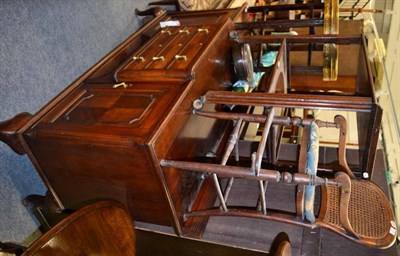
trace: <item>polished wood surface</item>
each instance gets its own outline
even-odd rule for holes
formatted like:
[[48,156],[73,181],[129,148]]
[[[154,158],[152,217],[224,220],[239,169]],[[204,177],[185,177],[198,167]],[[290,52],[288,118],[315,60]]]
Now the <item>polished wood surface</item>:
[[267,253],[257,250],[252,250],[219,244],[202,240],[179,237],[169,234],[158,232],[154,232],[143,229],[136,229],[137,242],[136,243],[136,256],[145,256],[149,255],[156,256],[174,256],[178,255],[187,256],[219,256],[230,255],[234,256],[245,255],[251,256],[272,255],[280,256],[286,255],[279,252],[280,254]]
[[17,115],[11,119],[4,121],[0,122],[0,140],[4,142],[5,143],[18,154],[22,155],[26,153],[19,139],[19,130],[32,118],[31,114],[24,112],[26,113],[21,113]]
[[133,223],[129,214],[123,206],[115,202],[107,201],[103,201],[85,207],[77,211],[63,220],[33,243],[23,254],[23,256],[56,255],[62,256],[79,255],[135,255],[135,243],[136,237]]
[[193,17],[182,17],[178,20],[181,26],[175,27],[168,27],[160,30],[158,34],[154,36],[148,44],[144,45],[135,52],[131,60],[122,64],[117,70],[115,74],[116,81],[163,81],[174,82],[187,81],[193,78],[194,69],[201,61],[200,57],[206,48],[215,40],[214,38],[219,37],[218,27],[226,21],[226,17],[230,13],[227,11],[218,13],[210,13],[207,18],[207,25],[199,22],[193,22]]
[[[358,177],[364,172],[372,173],[382,111],[376,102],[363,38],[360,34],[328,36],[315,35],[285,36],[252,36],[245,30],[251,28],[246,23],[248,16],[243,7],[239,9],[173,13],[159,12],[156,17],[79,78],[35,115],[23,115],[0,124],[0,139],[7,142],[17,153],[27,153],[60,209],[77,209],[93,201],[104,199],[116,200],[125,206],[134,220],[171,227],[177,235],[201,238],[206,232],[209,216],[190,218],[190,212],[203,210],[215,206],[217,192],[207,175],[162,165],[163,161],[212,162],[219,157],[232,129],[230,121],[202,117],[193,113],[193,102],[200,99],[204,105],[202,111],[214,113],[233,105],[242,105],[240,112],[247,112],[250,105],[285,108],[340,110],[357,112],[360,148],[346,153],[356,157],[350,160],[351,171]],[[323,85],[321,94],[309,93],[314,89],[318,89],[317,77],[323,70],[315,66],[298,65],[289,50],[304,51],[309,49],[302,44],[321,44],[329,41],[345,45],[353,44],[358,46],[358,72],[350,77],[339,77],[338,85],[333,84]],[[280,43],[280,47],[274,46],[279,53],[276,64],[267,70],[260,90],[250,94],[229,92],[236,75],[233,67],[232,48],[245,43],[252,45]],[[279,142],[282,131],[274,132],[273,139],[264,142],[276,150],[258,154],[264,164],[276,168],[275,175],[282,166],[297,167],[298,148],[296,144],[284,145]],[[326,157],[319,162],[331,170],[337,160],[335,149],[325,148]],[[180,27],[160,28],[160,21],[180,20]],[[242,178],[247,174],[241,169],[235,169],[237,176]],[[326,92],[332,89],[342,90],[344,94],[330,94]],[[250,151],[254,143],[240,141]],[[318,23],[304,22],[298,26],[310,26]],[[235,31],[235,21],[243,23],[236,26],[244,31]],[[299,176],[294,177],[306,183],[310,180]],[[261,24],[254,24],[256,29],[263,29]],[[261,119],[265,124],[266,116],[262,114]],[[322,47],[316,47],[314,51],[321,51]],[[300,77],[303,71],[308,76]],[[278,117],[277,122],[286,122]],[[273,27],[279,27],[278,21]]]
[[[128,255],[192,255],[287,255],[282,253],[282,250],[278,250],[277,253],[269,254],[263,252],[241,248],[236,248],[194,239],[182,238],[172,234],[151,231],[144,229],[136,229],[128,211],[121,204],[111,201],[101,201],[96,203],[91,204],[80,209],[68,216],[52,228],[31,245],[27,248],[21,248],[24,252],[21,256],[80,255],[119,255],[123,256]],[[282,249],[287,250],[290,245],[286,240],[282,245]],[[279,242],[276,246],[280,248],[280,241],[276,241]]]
[[[152,20],[79,78],[59,95],[32,117],[24,114],[2,124],[1,129],[2,140],[7,142],[20,153],[26,152],[34,164],[60,209],[77,209],[94,200],[103,199],[113,199],[124,204],[135,219],[174,227],[178,234],[182,233],[182,214],[177,214],[179,201],[174,198],[178,191],[168,189],[169,184],[175,182],[173,177],[165,176],[158,164],[158,159],[164,157],[179,132],[191,115],[192,101],[211,90],[226,90],[232,79],[232,68],[225,64],[230,63],[231,41],[227,40],[229,32],[233,29],[233,20],[242,9],[211,11],[176,14],[169,16],[164,12]],[[204,131],[204,149],[211,143],[208,139],[216,131],[214,138],[223,132],[216,122],[204,123],[199,131]],[[162,29],[159,22],[177,18],[182,23],[178,28]],[[158,52],[168,59],[164,62],[153,60],[151,54]],[[121,70],[129,70],[121,84]],[[143,55],[146,61],[132,59],[138,55]],[[184,79],[175,79],[178,73],[183,75]],[[185,135],[191,137],[196,134],[191,131]],[[187,58],[175,58],[178,54]],[[177,197],[187,197],[183,194]],[[139,73],[133,74],[136,69]],[[185,190],[191,190],[190,186]]]

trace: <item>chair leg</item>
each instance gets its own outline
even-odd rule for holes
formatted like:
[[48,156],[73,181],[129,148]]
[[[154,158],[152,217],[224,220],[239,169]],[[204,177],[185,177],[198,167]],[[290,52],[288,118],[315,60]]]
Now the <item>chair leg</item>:
[[41,226],[40,228],[42,232],[46,232],[51,229],[51,227],[55,225],[69,214],[68,210],[64,210],[57,207],[53,201],[49,193],[48,192],[45,196],[34,194],[28,196],[23,200],[22,204],[28,208],[35,216],[38,220]]
[[140,9],[135,8],[135,14],[138,16],[154,16],[154,17],[159,15],[161,14],[163,10],[159,7],[153,7],[146,10],[142,11],[138,10]]
[[46,218],[43,210],[45,207],[45,197],[40,195],[33,194],[28,196],[23,200],[23,205],[27,207],[36,217],[38,219],[41,226],[40,230],[44,232],[49,231],[51,227]]
[[162,1],[149,2],[151,3],[147,4],[151,6],[158,5],[174,5],[176,9],[176,11],[180,11],[180,7],[179,2],[178,0],[164,0]]
[[22,254],[26,249],[27,248],[18,244],[12,243],[4,243],[0,242],[0,250],[1,254],[4,253],[9,254],[13,254],[18,256]]

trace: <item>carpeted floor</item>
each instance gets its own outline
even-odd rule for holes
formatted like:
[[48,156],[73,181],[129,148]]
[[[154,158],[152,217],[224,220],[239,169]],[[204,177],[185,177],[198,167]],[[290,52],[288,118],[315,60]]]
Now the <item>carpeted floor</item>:
[[[46,0],[29,1],[19,0],[0,0],[0,120],[8,119],[21,112],[27,112],[34,113],[91,66],[94,64],[139,27],[140,19],[134,13],[134,8],[144,9],[149,1],[119,0]],[[0,142],[0,241],[21,242],[37,229],[38,223],[22,205],[21,200],[29,194],[44,194],[46,190],[41,180],[27,157],[17,155],[6,145]]]

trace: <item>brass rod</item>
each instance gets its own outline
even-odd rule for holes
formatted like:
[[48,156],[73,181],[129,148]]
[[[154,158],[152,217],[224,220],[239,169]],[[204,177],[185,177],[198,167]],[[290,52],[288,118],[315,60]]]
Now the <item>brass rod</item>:
[[275,111],[275,107],[274,109],[273,107],[269,109],[268,116],[264,126],[261,139],[257,150],[255,162],[255,167],[254,165],[256,175],[258,175],[261,168],[261,164],[263,155],[265,150],[267,138],[268,138],[269,133],[272,123]]
[[224,197],[222,193],[221,187],[219,183],[218,177],[216,173],[213,173],[212,175],[213,179],[217,192],[218,197],[220,201],[221,206],[224,212],[228,210],[225,202]]
[[[238,119],[235,123],[234,129],[233,130],[228,141],[227,149],[222,160],[221,165],[226,165],[226,163],[230,155],[234,148],[237,148],[239,135],[241,124],[242,126],[242,119]],[[231,190],[234,181],[234,177],[230,177],[228,183],[224,192],[224,197],[225,203],[227,199]],[[237,155],[234,157],[237,157],[239,153],[234,153]]]
[[[261,203],[261,210],[264,215],[268,214],[267,213],[266,203],[266,199],[265,195],[268,182],[266,181],[261,181],[260,179],[259,184],[260,191]],[[260,200],[259,201],[260,203]]]

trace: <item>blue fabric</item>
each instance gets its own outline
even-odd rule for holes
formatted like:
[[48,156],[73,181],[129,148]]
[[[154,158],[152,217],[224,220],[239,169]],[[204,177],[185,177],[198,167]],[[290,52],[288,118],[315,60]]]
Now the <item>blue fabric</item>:
[[243,88],[244,93],[245,92],[248,92],[250,85],[246,80],[238,80],[238,81],[234,83],[233,87],[236,88]]
[[[306,173],[310,175],[316,176],[317,172],[319,154],[318,125],[313,121],[310,125],[310,138],[308,147],[307,156]],[[314,206],[315,190],[315,186],[311,185],[305,185],[305,218],[312,223],[315,223]]]
[[[246,81],[240,80],[236,82],[233,86],[233,87],[242,88],[246,92],[252,91],[256,86],[258,86],[260,80],[264,74],[266,72],[254,72],[252,81],[249,83]],[[261,65],[264,67],[270,67],[274,65],[278,54],[278,51],[269,51],[263,55],[261,59]],[[272,32],[271,35],[298,35],[296,31],[291,31],[289,32]],[[271,45],[275,45],[280,46],[280,42],[275,44],[268,44]],[[255,64],[257,64],[257,61],[255,61]]]
[[[245,81],[238,81],[233,85],[234,87],[239,86],[246,88],[248,85],[248,89],[245,90],[246,92],[251,90],[258,86],[260,80],[264,74],[266,72],[254,72],[253,79],[250,84]],[[269,67],[275,64],[275,62],[278,52],[276,51],[270,51],[263,55],[261,61],[262,66],[267,67]]]
[[269,67],[275,64],[275,61],[277,57],[278,53],[278,51],[270,51],[266,53],[262,56],[261,62],[262,66],[267,67]]

